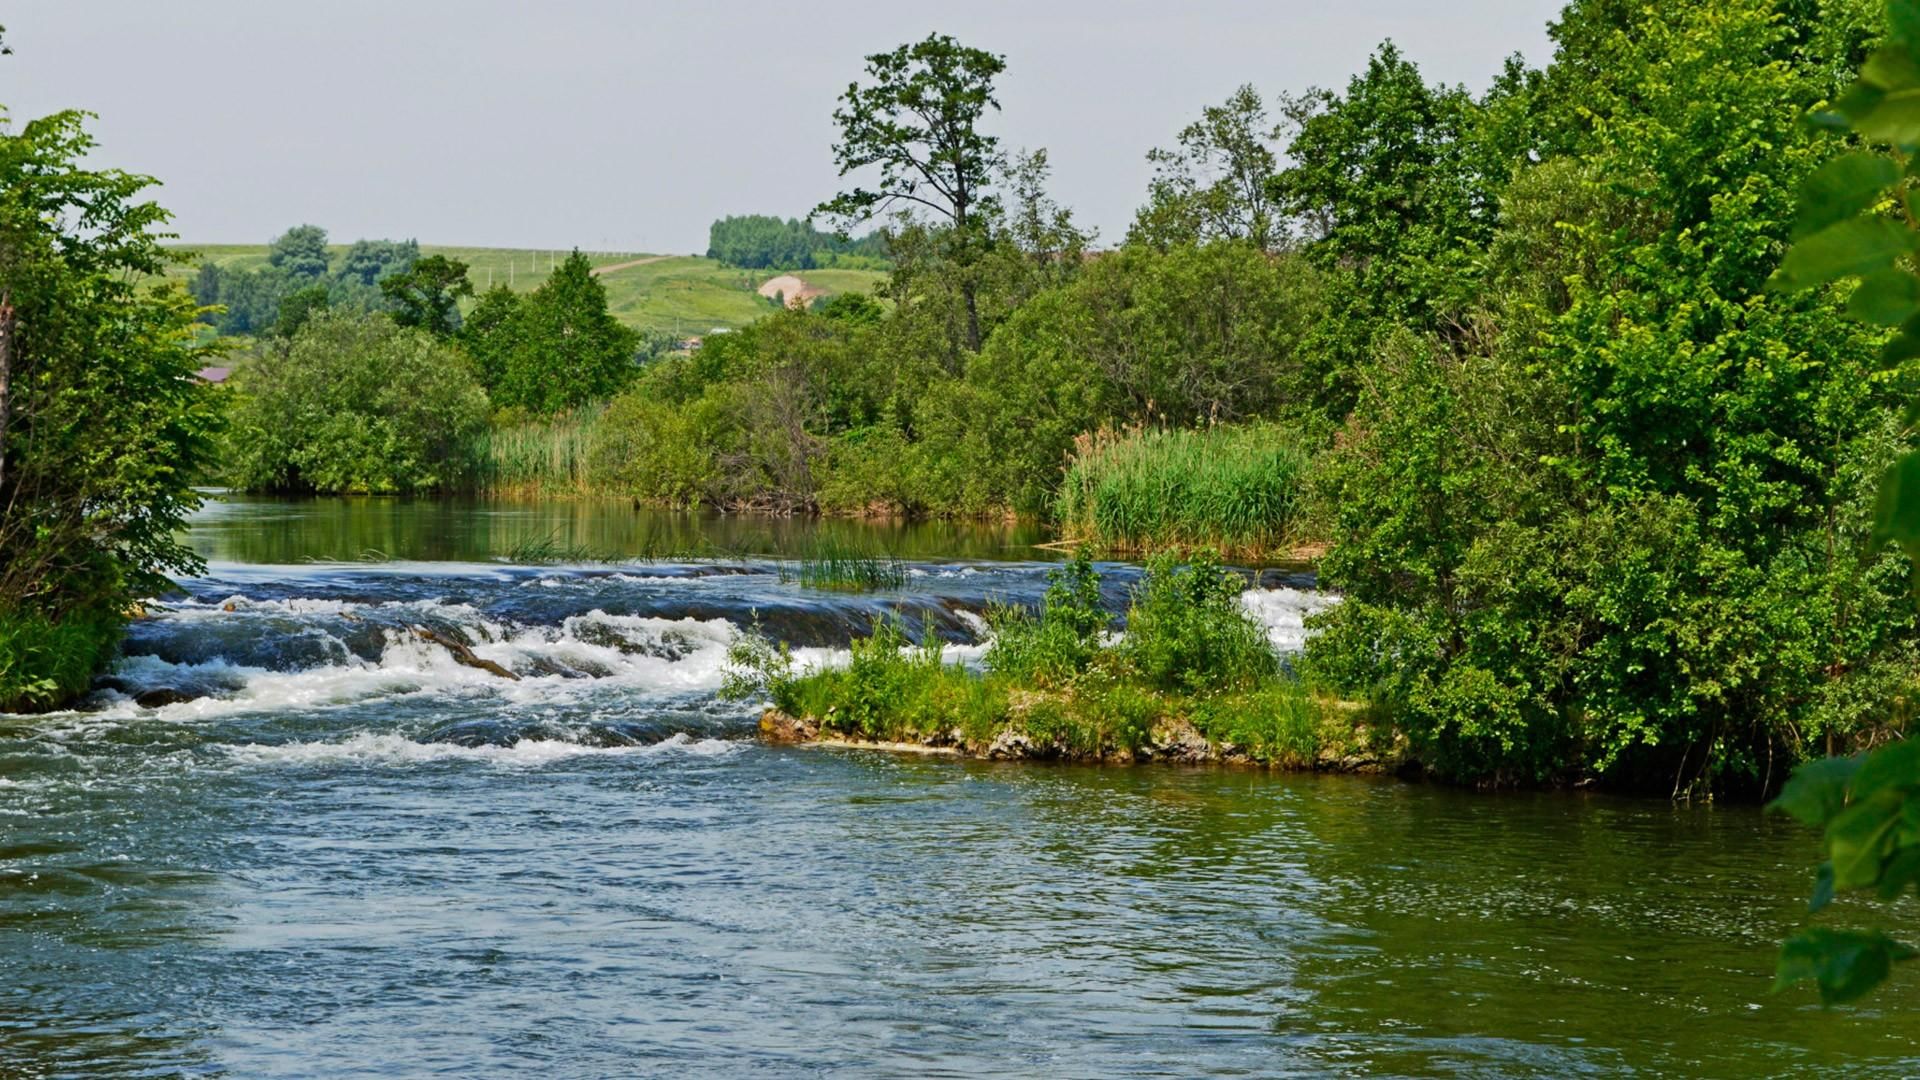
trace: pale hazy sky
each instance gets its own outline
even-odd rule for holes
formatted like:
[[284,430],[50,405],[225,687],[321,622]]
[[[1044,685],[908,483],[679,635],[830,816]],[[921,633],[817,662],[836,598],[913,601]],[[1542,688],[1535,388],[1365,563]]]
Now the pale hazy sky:
[[1150,176],[1142,155],[1243,82],[1267,94],[1343,84],[1380,40],[1391,36],[1431,79],[1485,88],[1505,55],[1518,51],[1538,65],[1549,57],[1545,27],[1561,0],[1273,0],[1269,3],[1165,0],[773,3],[756,0],[695,4],[568,0],[516,4],[491,0],[11,0],[0,11],[14,55],[0,59],[0,99],[16,121],[70,106],[97,112],[98,162],[158,176],[182,237],[199,242],[262,242],[292,223],[315,222],[339,240],[413,237],[428,243],[686,252],[704,250],[709,221],[728,212],[800,215],[837,188],[830,152],[834,99],[861,70],[863,56],[938,31],[1007,56],[1000,113],[988,122],[1007,148],[1048,148],[1057,196],[1110,242],[1120,239]]

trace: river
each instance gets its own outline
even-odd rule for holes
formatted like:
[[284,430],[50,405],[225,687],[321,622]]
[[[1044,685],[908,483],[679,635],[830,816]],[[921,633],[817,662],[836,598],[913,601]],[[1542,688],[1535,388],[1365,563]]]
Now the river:
[[[990,764],[755,744],[752,707],[717,700],[727,637],[750,619],[825,661],[885,608],[953,641],[958,660],[977,653],[977,613],[991,601],[1031,601],[1043,590],[1047,556],[1020,530],[775,522],[638,513],[622,505],[236,500],[209,504],[189,535],[211,566],[136,624],[111,685],[76,712],[0,721],[0,1076],[90,1076],[1158,1075],[1911,1075],[1920,1071],[1920,999],[1909,974],[1857,1010],[1821,1011],[1806,993],[1768,995],[1775,942],[1799,920],[1816,846],[1800,828],[1745,805],[1691,805],[1567,792],[1484,794],[1391,779],[1176,767],[1101,768]],[[822,532],[907,559],[905,587],[858,597],[783,583],[779,560]],[[1257,605],[1282,647],[1297,647],[1310,581],[1268,573]],[[460,633],[523,678],[509,683],[405,632],[413,624]],[[509,565],[498,558],[532,539],[621,558],[615,564]],[[190,700],[142,708],[130,696],[164,687]],[[1114,603],[1137,571],[1108,566]],[[1832,919],[1866,918],[1872,907],[1841,902]]]

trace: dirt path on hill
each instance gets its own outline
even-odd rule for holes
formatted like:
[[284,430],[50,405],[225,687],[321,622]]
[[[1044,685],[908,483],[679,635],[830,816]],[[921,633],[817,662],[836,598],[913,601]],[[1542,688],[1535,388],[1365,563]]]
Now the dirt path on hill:
[[598,276],[622,270],[645,265],[677,257],[666,253],[665,255],[654,255],[619,263],[594,267],[590,269],[590,276]]

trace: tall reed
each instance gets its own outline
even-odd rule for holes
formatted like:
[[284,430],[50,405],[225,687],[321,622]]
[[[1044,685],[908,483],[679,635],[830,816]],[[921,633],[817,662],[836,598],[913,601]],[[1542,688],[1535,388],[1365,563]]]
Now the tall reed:
[[1191,430],[1108,430],[1080,436],[1054,511],[1066,535],[1112,552],[1135,553],[1173,548],[1212,547],[1231,557],[1284,556],[1303,538],[1304,486],[1310,456],[1296,435],[1274,425],[1260,424]]
[[516,424],[492,427],[476,438],[472,448],[477,491],[489,494],[519,496],[568,495],[590,494],[593,489],[587,466],[595,429],[605,408],[591,405],[544,420],[530,420]]

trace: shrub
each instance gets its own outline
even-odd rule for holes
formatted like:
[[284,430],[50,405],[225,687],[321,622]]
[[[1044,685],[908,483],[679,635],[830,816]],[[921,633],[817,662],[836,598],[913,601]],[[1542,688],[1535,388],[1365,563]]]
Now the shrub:
[[1085,669],[1099,649],[1101,632],[1111,621],[1101,601],[1099,575],[1092,566],[1090,553],[1083,547],[1071,562],[1048,573],[1049,585],[1038,615],[1019,607],[996,607],[987,614],[994,635],[984,662],[991,671],[1014,680],[1043,686],[1064,684]]
[[381,493],[449,490],[470,478],[473,442],[486,423],[487,401],[464,355],[421,331],[401,329],[385,316],[317,311],[288,346],[269,350],[235,374],[229,464],[238,487],[279,492]]
[[1237,600],[1245,585],[1240,576],[1222,568],[1213,553],[1202,550],[1183,565],[1168,553],[1149,560],[1146,579],[1135,589],[1124,635],[1118,653],[1142,681],[1158,689],[1200,694],[1246,688],[1279,672],[1279,660],[1263,629]]
[[73,613],[57,622],[38,612],[0,611],[0,712],[16,712],[48,707],[70,699],[88,690],[93,673],[105,665],[116,649],[124,620],[116,615],[106,615],[97,611]]

